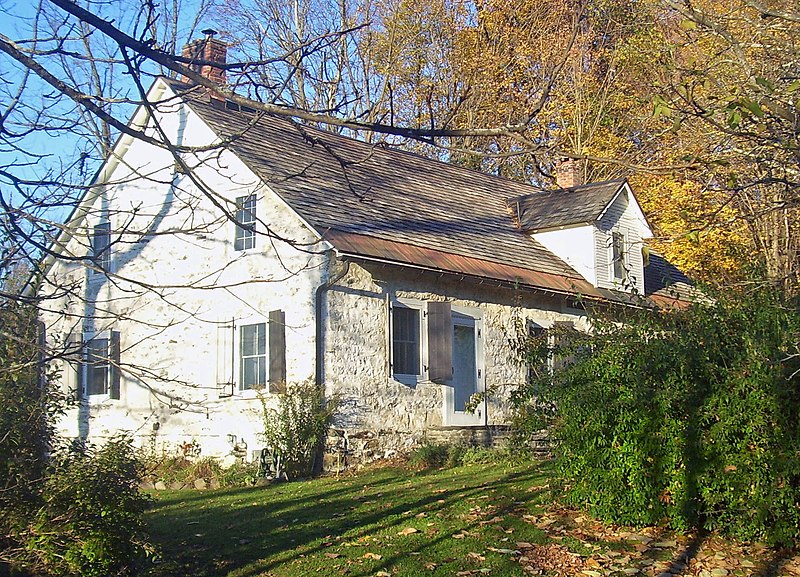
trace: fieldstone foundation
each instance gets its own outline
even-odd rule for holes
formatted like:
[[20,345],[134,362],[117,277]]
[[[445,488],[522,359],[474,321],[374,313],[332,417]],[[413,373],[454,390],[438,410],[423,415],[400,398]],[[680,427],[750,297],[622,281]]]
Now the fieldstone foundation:
[[[501,448],[506,446],[512,433],[509,425],[432,427],[422,432],[411,432],[391,430],[362,430],[330,429],[325,440],[325,451],[323,459],[323,471],[337,473],[358,466],[408,453],[418,446],[425,444],[447,444],[464,446]],[[550,454],[550,443],[547,431],[543,431],[532,440],[532,449],[538,458],[547,458]]]

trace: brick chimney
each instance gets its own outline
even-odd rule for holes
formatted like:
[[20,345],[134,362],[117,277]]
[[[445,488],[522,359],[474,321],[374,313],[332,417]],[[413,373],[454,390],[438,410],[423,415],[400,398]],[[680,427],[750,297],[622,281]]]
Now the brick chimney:
[[[193,40],[182,48],[182,57],[199,63],[188,63],[189,68],[216,83],[223,85],[226,81],[226,74],[224,69],[210,63],[225,64],[227,56],[227,44],[220,40],[215,39],[216,31],[209,29],[202,31],[206,38]],[[191,79],[181,75],[180,81],[188,83],[192,83]]]
[[556,166],[556,183],[558,187],[563,189],[575,187],[584,184],[582,162],[575,159],[565,158],[558,162]]

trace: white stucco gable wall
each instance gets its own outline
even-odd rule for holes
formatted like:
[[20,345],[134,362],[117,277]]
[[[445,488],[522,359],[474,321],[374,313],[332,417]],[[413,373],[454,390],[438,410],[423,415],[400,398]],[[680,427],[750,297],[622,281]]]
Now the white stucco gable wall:
[[[84,261],[54,260],[41,293],[45,298],[42,316],[48,328],[48,341],[57,350],[69,335],[116,331],[121,335],[121,399],[91,398],[70,410],[60,424],[63,435],[97,440],[122,429],[149,443],[172,445],[198,440],[215,455],[230,452],[229,435],[256,449],[261,426],[261,404],[252,390],[222,398],[218,384],[220,373],[237,374],[235,326],[266,321],[271,310],[285,312],[287,382],[300,382],[314,378],[314,291],[321,281],[325,247],[301,219],[230,151],[216,149],[183,154],[196,180],[175,171],[174,157],[167,151],[138,140],[121,138],[116,158],[100,174],[103,184],[95,188],[63,238],[65,255],[87,256],[93,227],[102,220],[110,222],[112,246],[111,275],[93,273]],[[172,143],[202,146],[216,142],[216,135],[187,107],[177,103],[155,114]],[[278,237],[297,243],[297,248],[284,241],[258,234],[255,248],[237,252],[233,247],[236,225],[225,216],[223,208],[233,213],[236,197],[256,194],[260,234],[268,227]],[[70,365],[61,362],[62,386],[68,387]],[[66,279],[72,290],[56,296]]]
[[596,253],[592,249],[595,243],[594,234],[594,227],[590,225],[582,225],[562,229],[539,232],[531,236],[563,260],[590,283],[597,286],[596,259]]

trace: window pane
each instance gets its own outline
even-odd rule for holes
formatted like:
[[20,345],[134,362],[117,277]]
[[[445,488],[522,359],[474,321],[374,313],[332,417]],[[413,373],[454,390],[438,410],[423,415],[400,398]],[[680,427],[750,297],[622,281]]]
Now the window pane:
[[267,383],[266,374],[266,323],[260,323],[249,325],[243,325],[240,329],[240,389],[250,389],[256,386],[263,386]]
[[624,238],[622,234],[615,232],[612,235],[613,268],[614,277],[618,279],[624,278]]
[[109,345],[108,339],[94,339],[87,344],[87,394],[91,395],[108,394],[108,389],[109,361],[108,357]]
[[418,310],[394,305],[392,309],[393,333],[392,337],[393,351],[393,372],[397,374],[420,375],[419,351],[420,319]]

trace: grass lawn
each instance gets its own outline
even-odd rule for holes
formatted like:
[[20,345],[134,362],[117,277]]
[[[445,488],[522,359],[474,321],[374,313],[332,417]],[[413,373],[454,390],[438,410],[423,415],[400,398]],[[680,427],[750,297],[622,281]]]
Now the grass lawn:
[[546,533],[522,518],[540,511],[548,499],[545,474],[537,466],[474,465],[417,474],[396,468],[375,469],[358,475],[279,484],[266,487],[203,491],[165,491],[156,493],[156,504],[148,516],[153,533],[163,552],[163,561],[152,570],[150,575],[245,576],[267,575],[298,576],[309,574],[367,576],[378,574],[452,576],[460,572],[490,573],[497,576],[522,574],[520,564],[508,551],[517,549],[516,542],[545,543]]
[[509,465],[473,465],[417,473],[401,468],[374,469],[357,475],[278,484],[265,487],[202,491],[190,490],[156,492],[156,503],[147,517],[163,558],[146,573],[151,577],[182,576],[230,577],[336,575],[352,577],[467,576],[577,575],[581,577],[687,575],[702,577],[742,577],[751,575],[800,577],[800,560],[791,553],[772,551],[756,545],[734,544],[712,536],[698,537],[675,535],[658,528],[634,530],[604,526],[578,512],[555,507],[547,483],[546,464]]

